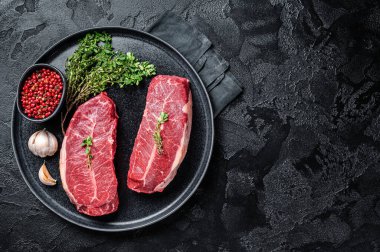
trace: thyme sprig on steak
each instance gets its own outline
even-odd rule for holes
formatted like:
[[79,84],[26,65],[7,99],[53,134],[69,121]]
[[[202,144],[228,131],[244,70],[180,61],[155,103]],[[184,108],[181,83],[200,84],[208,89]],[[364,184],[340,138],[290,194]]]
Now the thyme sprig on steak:
[[87,157],[87,164],[90,169],[91,163],[92,158],[93,160],[93,155],[91,153],[91,147],[93,143],[92,140],[92,138],[93,137],[89,136],[87,137],[83,140],[81,145],[82,147],[86,147],[85,149],[85,153]]
[[162,138],[160,133],[161,129],[160,130],[161,125],[167,121],[168,121],[168,114],[164,112],[161,112],[159,118],[158,116],[157,122],[153,136],[155,143],[157,147],[157,151],[160,156],[163,152],[163,145]]

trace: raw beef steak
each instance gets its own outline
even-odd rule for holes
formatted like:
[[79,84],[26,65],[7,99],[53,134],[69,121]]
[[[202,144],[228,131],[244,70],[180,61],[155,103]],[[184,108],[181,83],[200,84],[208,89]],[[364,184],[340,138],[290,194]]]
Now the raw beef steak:
[[[143,116],[130,160],[130,164],[127,182],[128,187],[136,192],[147,193],[162,192],[167,185],[172,181],[178,169],[186,154],[190,135],[192,119],[192,98],[188,79],[174,76],[157,75],[151,82],[148,91],[145,110]],[[168,113],[168,120],[160,125],[160,133],[162,140],[162,151],[160,154],[153,137],[158,119],[161,112]]]
[[[71,201],[76,207],[79,212],[92,216],[97,216],[109,214],[117,210],[119,204],[119,200],[117,190],[118,183],[115,174],[115,170],[113,161],[116,149],[116,130],[118,118],[114,102],[103,92],[79,106],[71,120],[63,141],[60,156],[60,174],[63,187]],[[89,164],[87,155],[85,152],[85,147],[81,146],[82,141],[89,136],[92,137],[91,153],[93,157]]]

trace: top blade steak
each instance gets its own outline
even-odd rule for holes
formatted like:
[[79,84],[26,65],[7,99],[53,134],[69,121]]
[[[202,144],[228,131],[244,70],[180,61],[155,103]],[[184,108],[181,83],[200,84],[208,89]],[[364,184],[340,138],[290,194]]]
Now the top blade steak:
[[[101,93],[78,107],[71,120],[63,141],[60,156],[60,174],[63,187],[70,200],[76,207],[79,212],[92,216],[99,216],[109,214],[118,210],[119,201],[117,190],[118,183],[116,177],[114,164],[113,162],[116,149],[116,132],[118,117],[114,102],[109,98],[105,92]],[[89,136],[92,140],[91,153],[93,157],[89,165],[85,147],[81,146],[83,140]]]
[[[138,133],[130,159],[130,166],[128,174],[127,183],[128,187],[136,192],[147,193],[162,192],[167,185],[172,181],[176,174],[178,169],[186,154],[190,136],[192,120],[192,98],[189,80],[181,77],[164,75],[157,75],[151,82],[148,91],[145,109]],[[162,140],[162,153],[159,152],[153,137],[157,124],[157,120],[162,112],[168,114],[168,120],[164,123],[160,125],[160,133]]]

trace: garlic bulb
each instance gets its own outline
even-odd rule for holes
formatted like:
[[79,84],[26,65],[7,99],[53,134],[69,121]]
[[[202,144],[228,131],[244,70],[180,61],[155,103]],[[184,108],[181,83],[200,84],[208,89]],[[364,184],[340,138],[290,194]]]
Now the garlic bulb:
[[58,142],[56,138],[53,134],[49,132],[45,129],[44,129],[34,133],[29,139],[28,143],[28,147],[29,149],[34,155],[42,157],[42,158],[48,156],[53,156],[57,150],[58,148]]
[[46,166],[44,162],[39,171],[38,175],[41,182],[46,185],[52,186],[56,185],[56,180],[52,178],[52,177],[48,171]]

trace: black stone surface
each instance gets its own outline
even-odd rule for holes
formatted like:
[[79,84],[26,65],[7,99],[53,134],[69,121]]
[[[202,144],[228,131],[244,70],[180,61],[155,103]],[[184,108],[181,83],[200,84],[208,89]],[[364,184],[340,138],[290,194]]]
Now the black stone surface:
[[[321,251],[377,251],[380,245],[380,100],[380,5],[378,1],[335,0],[269,0],[245,1],[227,0],[205,1],[140,1],[75,0],[61,1],[39,0],[0,0],[0,138],[0,251],[74,251],[91,249],[95,251],[268,251],[272,250]],[[187,20],[195,23],[214,43],[218,52],[230,62],[231,70],[244,86],[245,92],[216,119],[217,142],[209,170],[197,193],[173,216],[153,226],[133,232],[109,234],[86,230],[68,223],[45,208],[30,192],[20,176],[11,147],[10,130],[11,114],[18,79],[24,70],[48,47],[70,33],[92,26],[118,25],[143,29],[153,23],[161,13],[169,8]]]

